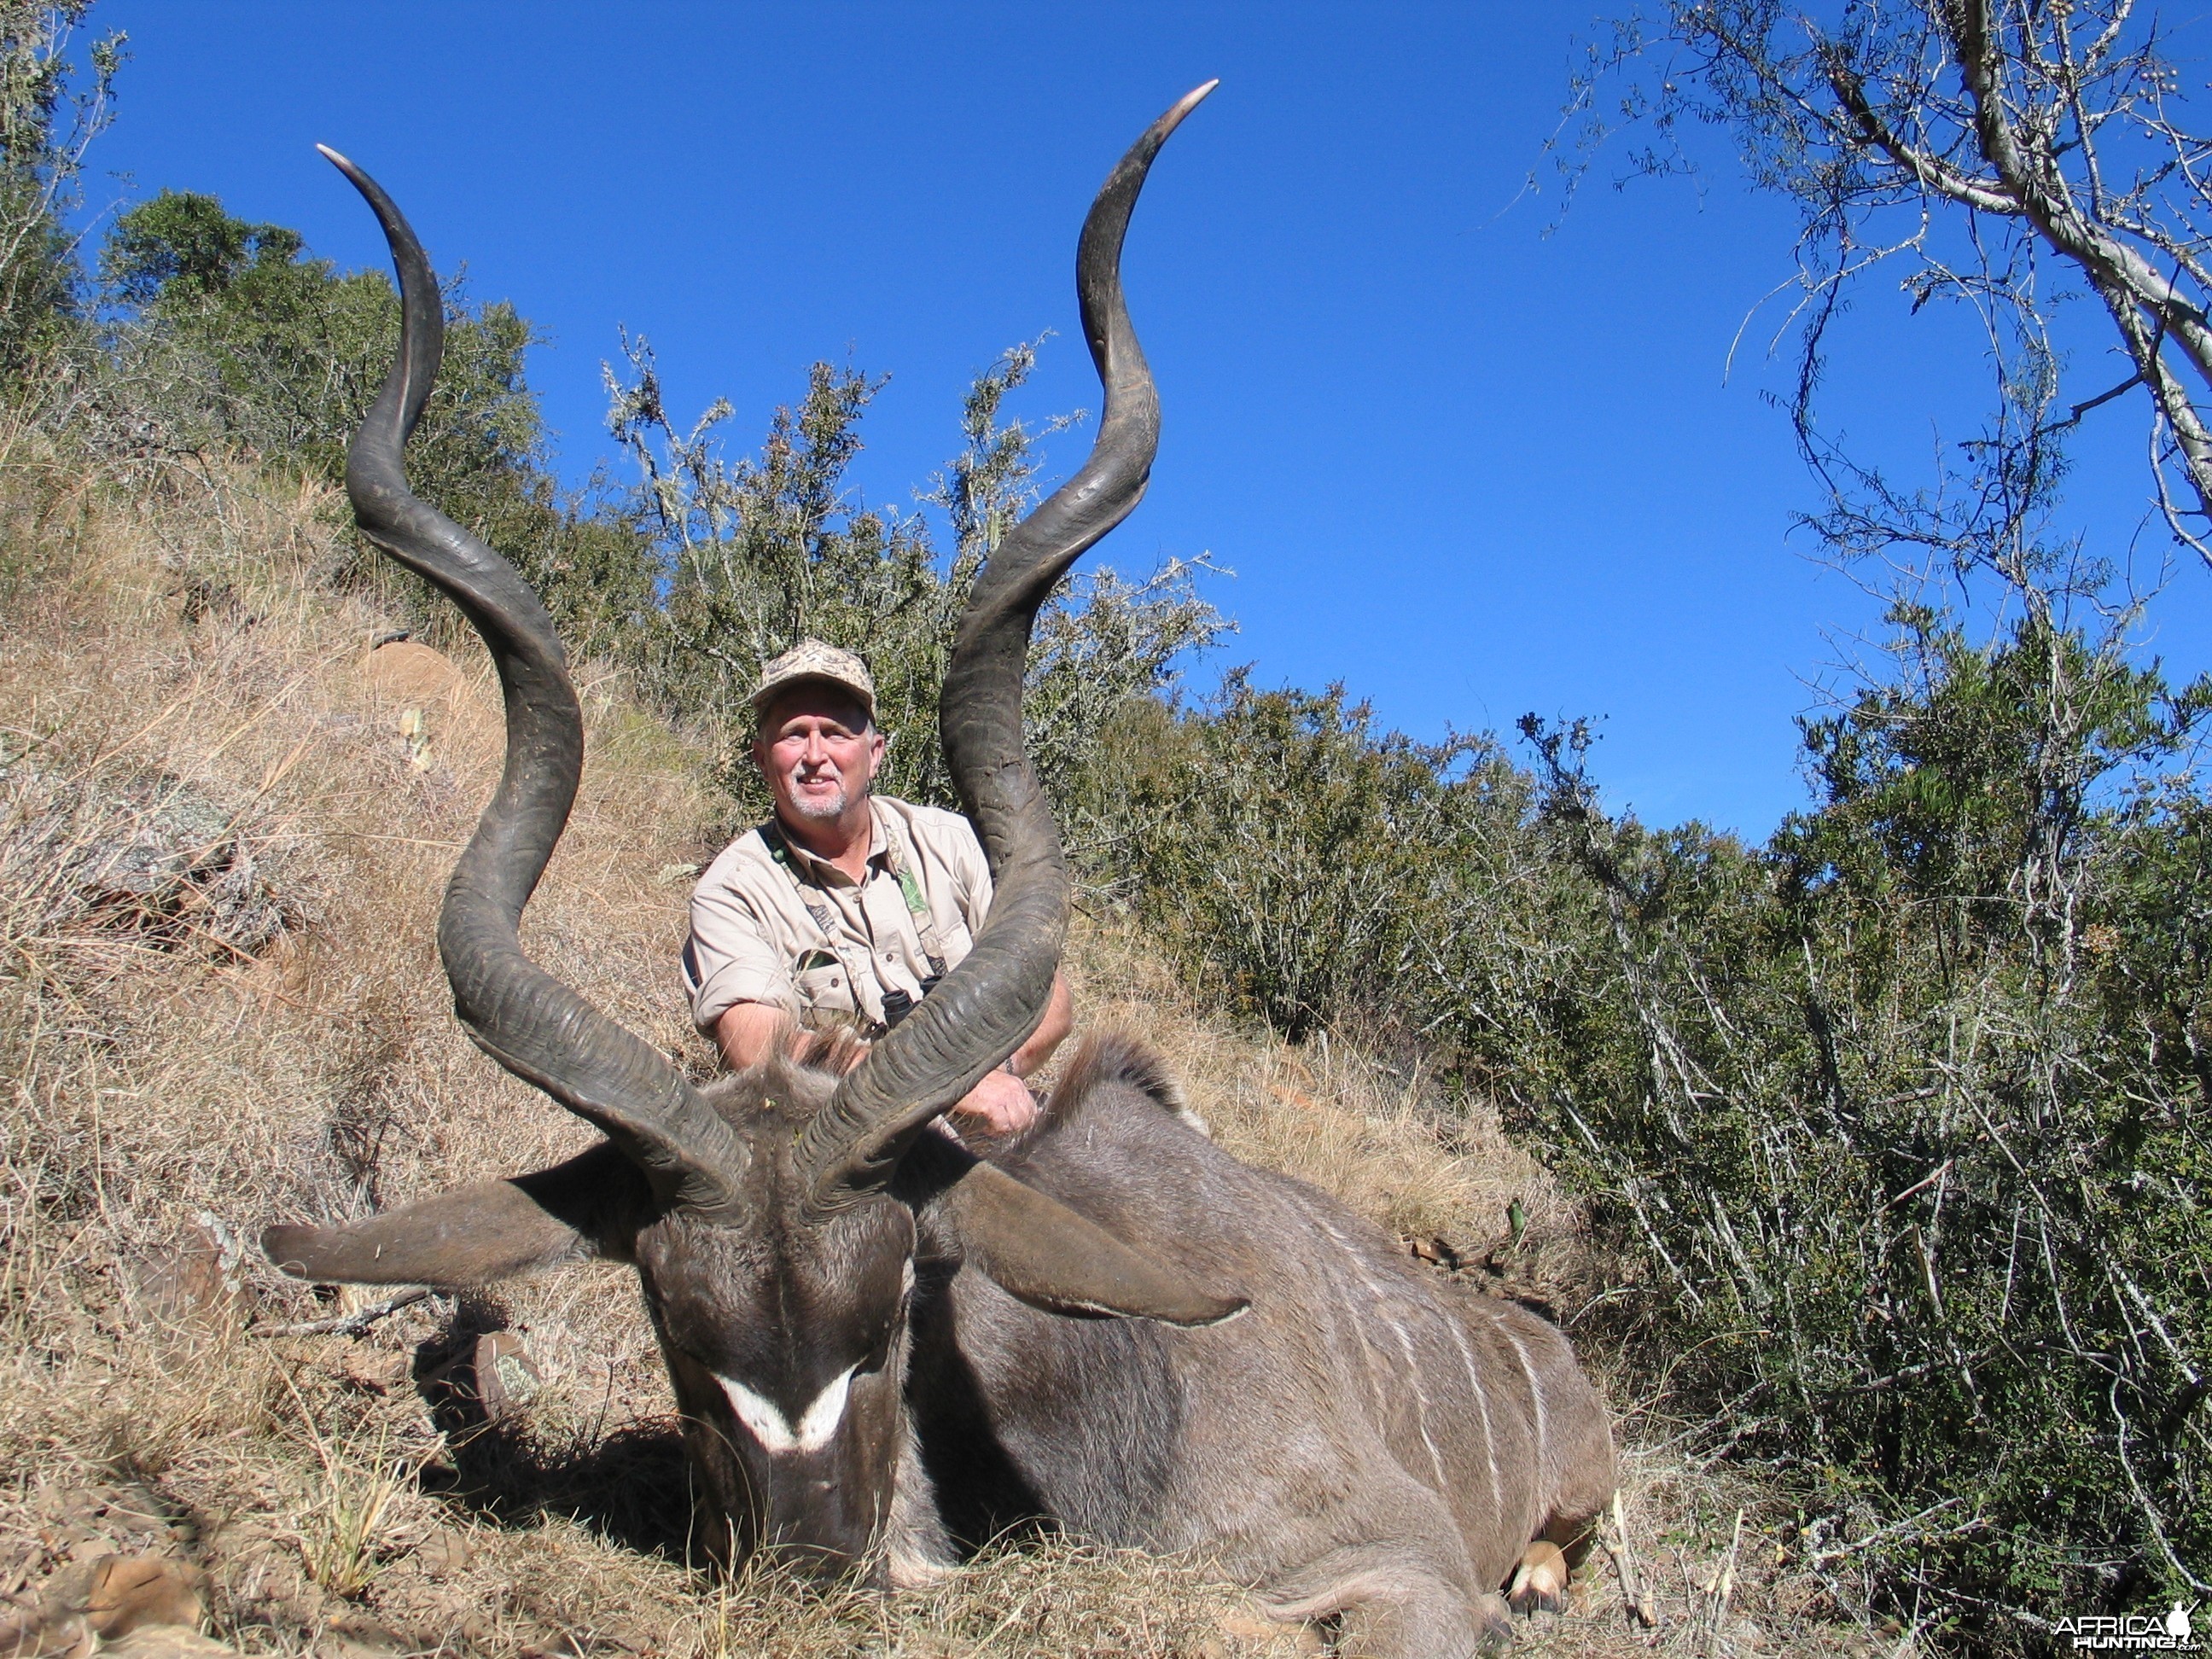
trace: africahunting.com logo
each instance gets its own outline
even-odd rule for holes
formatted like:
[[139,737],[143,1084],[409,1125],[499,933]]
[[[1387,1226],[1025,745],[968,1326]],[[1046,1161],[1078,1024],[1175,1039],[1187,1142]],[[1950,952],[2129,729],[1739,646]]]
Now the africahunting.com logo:
[[2166,1614],[2082,1615],[2061,1619],[2053,1632],[2076,1650],[2110,1651],[2196,1651],[2199,1645],[2193,1634],[2191,1610],[2178,1602]]

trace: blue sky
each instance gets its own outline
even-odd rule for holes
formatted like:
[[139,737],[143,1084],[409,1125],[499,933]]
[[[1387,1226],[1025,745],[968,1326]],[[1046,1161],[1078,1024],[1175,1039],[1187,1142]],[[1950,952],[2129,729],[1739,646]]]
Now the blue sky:
[[[1420,735],[1510,726],[1523,711],[1603,717],[1595,766],[1609,801],[1665,823],[1694,817],[1759,836],[1803,799],[1794,727],[1843,634],[1868,627],[1875,607],[1788,529],[1813,494],[1768,392],[1789,374],[1762,350],[1779,312],[1747,318],[1790,273],[1794,222],[1784,204],[1748,193],[1724,158],[1703,182],[1588,187],[1553,234],[1556,197],[1516,199],[1553,130],[1590,6],[913,4],[263,3],[100,0],[89,21],[132,35],[116,122],[92,156],[94,208],[179,188],[215,192],[235,215],[288,224],[346,266],[384,261],[370,217],[312,145],[342,149],[394,191],[443,270],[465,262],[475,297],[510,299],[550,337],[531,367],[572,478],[607,453],[600,372],[623,324],[651,338],[679,416],[727,396],[732,442],[750,447],[819,357],[893,376],[867,418],[854,483],[867,500],[898,505],[957,449],[959,394],[1004,346],[1056,330],[1020,413],[1097,405],[1071,297],[1073,240],[1092,190],[1145,123],[1192,84],[1223,81],[1163,155],[1136,220],[1125,265],[1133,315],[1162,387],[1166,431],[1146,504],[1096,556],[1127,573],[1202,553],[1237,573],[1207,591],[1243,627],[1213,665],[1251,661],[1261,684],[1343,682],[1389,723]],[[1924,451],[1970,411],[1975,341],[1955,316],[1911,318],[1884,283],[1855,313],[1828,405],[1832,422],[1892,455]],[[2139,416],[2119,407],[2082,447],[2075,509],[2116,550],[2142,516]],[[2212,575],[2185,568],[2153,614],[2168,668],[2194,673],[2212,659]],[[1087,438],[1063,436],[1049,459],[1064,473]]]

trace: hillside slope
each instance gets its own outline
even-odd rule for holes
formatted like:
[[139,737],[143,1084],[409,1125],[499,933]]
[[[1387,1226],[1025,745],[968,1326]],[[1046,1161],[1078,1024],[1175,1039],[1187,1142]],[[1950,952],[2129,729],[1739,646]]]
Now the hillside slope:
[[[232,473],[141,491],[20,457],[0,479],[0,1038],[8,1089],[1,1124],[0,1591],[29,1607],[68,1568],[111,1551],[149,1553],[196,1565],[212,1631],[240,1650],[267,1653],[1291,1654],[1317,1638],[1267,1626],[1200,1568],[1055,1544],[1000,1552],[933,1591],[891,1598],[827,1592],[761,1571],[728,1584],[685,1565],[690,1502],[665,1379],[628,1271],[583,1267],[478,1296],[425,1298],[350,1331],[280,1334],[377,1302],[376,1291],[327,1302],[267,1270],[248,1243],[267,1218],[346,1216],[576,1151],[590,1133],[475,1053],[453,1024],[431,939],[440,888],[498,764],[498,711],[480,658],[375,641],[391,629],[374,595],[332,588],[346,532],[331,494]],[[1444,1140],[1426,1087],[1325,1042],[1295,1048],[1224,1028],[1135,940],[1098,923],[1078,928],[1079,1022],[1131,1025],[1169,1053],[1195,1106],[1232,1150],[1335,1189],[1440,1265],[1576,1314],[1601,1288],[1568,1201],[1478,1113]],[[689,876],[726,830],[688,747],[586,671],[590,754],[576,817],[525,925],[526,945],[618,1018],[703,1072],[711,1057],[685,1023],[672,972]],[[1576,1613],[1527,1626],[1534,1653],[1838,1651],[1861,1638],[1817,1623],[1824,1591],[1762,1498],[1670,1459],[1664,1427],[1623,1401],[1626,1532],[1660,1626],[1632,1623],[1602,1552]],[[505,1406],[473,1379],[505,1347]]]

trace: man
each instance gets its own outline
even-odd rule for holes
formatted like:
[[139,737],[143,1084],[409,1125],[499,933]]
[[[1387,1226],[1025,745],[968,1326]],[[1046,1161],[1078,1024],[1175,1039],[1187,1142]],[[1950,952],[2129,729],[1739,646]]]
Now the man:
[[[968,821],[959,815],[870,793],[886,746],[876,727],[873,679],[859,657],[811,639],[769,663],[751,701],[758,719],[751,755],[774,793],[775,818],[733,842],[708,868],[694,890],[684,969],[696,1023],[734,1068],[758,1063],[784,1029],[845,1030],[870,1041],[898,1023],[969,950],[992,900],[987,859]],[[1071,1004],[1064,982],[1056,975],[1045,1016],[1030,1039],[954,1108],[955,1127],[1004,1134],[1028,1126],[1036,1105],[1023,1079],[1044,1062],[1071,1029]]]

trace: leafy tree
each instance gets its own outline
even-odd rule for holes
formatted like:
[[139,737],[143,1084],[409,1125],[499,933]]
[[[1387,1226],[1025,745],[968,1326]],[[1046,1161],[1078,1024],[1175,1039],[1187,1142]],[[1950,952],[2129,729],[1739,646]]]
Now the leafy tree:
[[[296,232],[233,219],[213,196],[167,192],[120,216],[102,252],[101,270],[155,346],[196,369],[222,437],[284,464],[339,477],[345,446],[380,386],[397,341],[398,298],[382,271],[338,272],[329,261],[308,257]],[[410,447],[410,463],[426,496],[475,506],[506,493],[511,481],[539,464],[543,421],[525,380],[524,355],[534,338],[528,324],[504,301],[471,308],[456,290],[449,296],[447,350],[437,387]]]
[[[670,573],[653,687],[663,706],[708,728],[720,746],[722,781],[752,810],[765,810],[746,752],[753,728],[749,698],[763,663],[803,637],[819,637],[861,654],[877,680],[880,722],[891,741],[881,787],[909,799],[954,805],[936,735],[937,698],[969,586],[991,550],[1034,501],[1035,436],[1020,423],[1000,420],[1005,398],[1028,378],[1035,349],[1013,349],[977,378],[963,405],[963,449],[922,499],[947,511],[957,545],[943,568],[923,517],[854,502],[844,475],[861,447],[858,422],[882,381],[825,363],[813,365],[802,403],[777,410],[759,456],[730,461],[715,437],[732,410],[719,400],[686,430],[670,420],[649,343],[625,339],[630,380],[608,370],[610,429],[639,470],[629,512],[652,532]],[[1031,654],[1028,708],[1031,755],[1048,787],[1066,803],[1094,753],[1103,726],[1126,704],[1170,688],[1177,658],[1216,639],[1224,624],[1194,592],[1189,565],[1172,562],[1143,584],[1127,584],[1108,569],[1076,576],[1042,615]]]
[[72,32],[91,9],[92,0],[51,0],[41,4],[8,0],[0,5],[0,384],[21,390],[34,362],[76,309],[75,244],[64,222],[78,198],[78,182],[85,150],[111,119],[110,103],[125,37],[116,33],[95,40],[87,54],[87,70],[79,76],[68,56]]
[[[345,447],[376,394],[398,343],[397,294],[382,271],[338,272],[329,261],[310,257],[296,231],[233,218],[211,195],[167,191],[119,216],[103,248],[100,272],[125,317],[115,335],[119,420],[132,443],[175,454],[243,449],[278,467],[342,479]],[[544,465],[543,416],[525,374],[525,354],[536,337],[528,322],[505,301],[471,306],[456,283],[448,289],[446,352],[441,376],[409,451],[410,473],[419,493],[514,558],[539,588],[574,650],[635,664],[656,612],[659,565],[645,538],[618,514],[591,513],[562,495]],[[444,604],[365,551],[351,573],[356,579],[387,585],[429,626],[455,626]]]
[[[2205,403],[2212,390],[2212,279],[2203,254],[2212,210],[2203,167],[2208,139],[2187,125],[2182,72],[2159,15],[2124,0],[1676,0],[1615,26],[1611,42],[1591,50],[1571,107],[1588,118],[1565,170],[1578,178],[1608,136],[1632,128],[1650,141],[1631,154],[1634,170],[1670,173],[1695,166],[1686,132],[1711,125],[1732,138],[1753,185],[1786,196],[1799,208],[1800,363],[1794,410],[1802,441],[1832,494],[1832,516],[1856,544],[1998,546],[2039,503],[2033,482],[2054,476],[2053,451],[2093,413],[2135,407],[2145,416],[2152,493],[2174,538],[2212,562],[2212,437]],[[1820,430],[1814,411],[1828,328],[1861,282],[1881,267],[1895,267],[1916,310],[1940,300],[1970,307],[1988,341],[1993,412],[1956,475],[1911,491],[1858,465]]]
[[225,214],[219,199],[207,194],[167,191],[119,216],[100,255],[100,276],[115,295],[128,305],[153,308],[165,301],[173,310],[227,291],[248,269],[265,264],[289,264],[301,253],[305,241],[297,232],[274,225],[246,223]]
[[[1100,796],[1090,785],[1097,769],[1115,764],[1102,746],[1103,736],[1119,721],[1172,700],[1180,687],[1179,665],[1235,631],[1235,626],[1198,595],[1194,580],[1200,570],[1216,570],[1202,556],[1196,560],[1168,559],[1140,581],[1126,580],[1111,566],[1085,564],[1040,614],[1033,634],[1024,718],[1030,757],[1064,823],[1063,836],[1079,867],[1102,873],[1130,831],[1126,823],[1085,810]],[[1000,418],[1006,400],[1032,373],[1040,341],[1013,346],[975,378],[963,402],[960,425],[964,447],[920,499],[946,512],[956,543],[945,590],[958,599],[927,684],[940,684],[958,613],[975,576],[1002,538],[1036,502],[1037,441],[1080,427],[1082,412],[1049,418],[1033,432],[1024,422]],[[929,786],[949,794],[949,779]]]
[[1344,691],[1261,690],[1238,669],[1205,705],[1180,712],[1153,702],[1129,709],[1109,732],[1102,763],[1078,794],[1079,813],[1117,829],[1092,867],[1102,889],[1133,908],[1183,963],[1188,977],[1297,1041],[1337,1027],[1456,1074],[1463,1085],[1488,1089],[1528,1073],[1541,1045],[1526,1014],[1564,976],[1560,953],[1588,952],[1559,915],[1574,873],[1543,844],[1533,783],[1489,738],[1455,735],[1429,744],[1376,727],[1367,705],[1347,703]]

